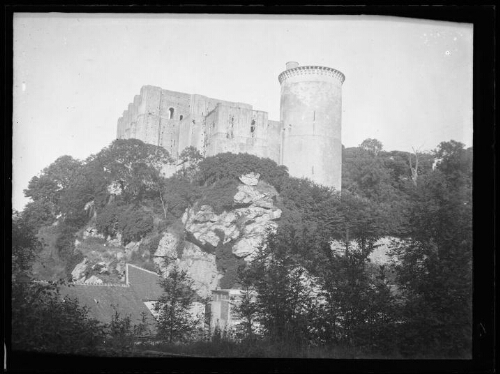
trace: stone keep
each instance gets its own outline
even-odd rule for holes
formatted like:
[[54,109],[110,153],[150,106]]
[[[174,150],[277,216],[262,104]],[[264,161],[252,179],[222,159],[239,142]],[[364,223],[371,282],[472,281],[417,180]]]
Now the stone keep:
[[341,186],[342,146],[341,141],[342,85],[345,78],[342,73],[332,68],[317,66],[300,66],[295,62],[288,62],[286,70],[279,75],[279,81],[281,85],[281,99],[280,118],[283,126],[282,135],[281,164],[286,165],[291,175],[297,177],[308,178],[319,184],[332,187],[340,192]]
[[163,147],[176,159],[186,147],[195,146],[205,158],[224,152],[247,153],[260,157],[267,157],[279,164],[287,166],[291,176],[308,178],[317,183],[340,190],[341,186],[341,88],[345,76],[333,68],[314,66],[300,66],[295,62],[289,62],[285,71],[278,76],[281,87],[281,104],[280,121],[269,120],[267,112],[255,110],[248,104],[215,99],[200,95],[171,91],[152,86],[143,86],[118,121],[117,132],[117,139],[132,138]]

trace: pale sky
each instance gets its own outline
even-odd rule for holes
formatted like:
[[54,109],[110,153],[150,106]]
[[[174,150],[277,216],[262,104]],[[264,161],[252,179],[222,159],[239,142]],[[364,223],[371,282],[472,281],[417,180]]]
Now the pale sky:
[[301,65],[319,65],[338,69],[346,75],[343,89],[342,143],[347,147],[358,146],[365,138],[376,138],[382,142],[385,150],[411,151],[412,147],[424,151],[432,150],[442,141],[456,140],[472,146],[472,91],[473,27],[469,24],[374,16],[208,15],[99,14],[17,13],[14,18],[13,208],[21,211],[28,200],[22,194],[30,179],[62,155],[83,159],[107,146],[115,139],[117,120],[143,85],[152,85],[175,91],[200,94],[219,99],[250,104],[257,110],[267,111],[271,120],[279,120],[280,92],[278,76],[284,69],[286,61],[297,61]]

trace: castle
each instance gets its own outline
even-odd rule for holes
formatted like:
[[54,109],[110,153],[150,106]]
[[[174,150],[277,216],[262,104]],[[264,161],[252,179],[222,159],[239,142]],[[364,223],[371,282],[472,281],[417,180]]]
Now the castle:
[[341,89],[345,78],[342,72],[332,68],[317,66],[300,66],[295,62],[288,62],[285,70],[278,77],[281,89],[280,121],[269,120],[267,112],[255,110],[248,104],[219,100],[200,95],[175,92],[152,86],[143,86],[118,121],[117,132],[117,139],[135,138],[150,144],[164,147],[176,159],[185,147],[194,146],[206,157],[225,152],[240,153],[247,153],[261,157],[267,157],[279,164],[287,166],[291,176],[308,178],[317,183],[340,190],[341,186],[341,124],[342,100]]

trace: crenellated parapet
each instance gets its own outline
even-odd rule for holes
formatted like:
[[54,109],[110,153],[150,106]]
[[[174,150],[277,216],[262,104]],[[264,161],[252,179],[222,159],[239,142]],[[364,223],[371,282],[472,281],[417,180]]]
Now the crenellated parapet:
[[317,66],[299,66],[284,71],[279,75],[278,79],[280,84],[285,80],[291,77],[297,76],[310,75],[330,76],[338,80],[341,84],[345,81],[345,77],[343,73],[335,69],[327,67]]

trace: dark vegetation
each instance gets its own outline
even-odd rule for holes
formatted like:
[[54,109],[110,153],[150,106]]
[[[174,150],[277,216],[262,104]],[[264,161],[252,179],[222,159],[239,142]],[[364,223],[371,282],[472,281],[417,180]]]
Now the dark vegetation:
[[[163,284],[166,294],[158,337],[163,341],[157,348],[182,353],[234,356],[358,357],[469,358],[471,352],[472,192],[472,150],[455,141],[444,142],[430,153],[386,152],[378,140],[368,139],[358,147],[343,149],[342,195],[306,180],[289,177],[286,168],[268,160],[245,154],[221,154],[203,160],[195,149],[187,149],[181,154],[182,169],[170,178],[162,178],[159,169],[171,158],[165,150],[136,140],[118,140],[83,162],[64,155],[31,180],[25,194],[32,199],[23,212],[13,214],[13,345],[15,349],[86,353],[112,344],[115,354],[128,354],[139,347],[134,344],[146,326],[132,326],[126,316],[116,316],[114,326],[100,326],[75,301],[60,302],[56,284],[33,283],[30,272],[40,249],[39,239],[48,225],[56,238],[52,260],[65,268],[66,277],[81,258],[74,246],[75,234],[94,218],[100,233],[113,237],[120,232],[123,244],[145,238],[141,244],[151,252],[157,245],[161,232],[181,226],[180,219],[186,208],[209,204],[217,212],[231,208],[238,176],[255,171],[280,193],[276,203],[283,211],[278,231],[272,234],[251,265],[246,267],[223,246],[214,249],[219,267],[225,270],[224,287],[239,286],[244,292],[238,312],[242,321],[235,331],[215,331],[209,339],[194,338],[185,311],[192,300],[188,280],[183,272],[174,272]],[[391,246],[392,262],[381,266],[370,262],[369,255],[375,250],[378,239],[394,236]]]

